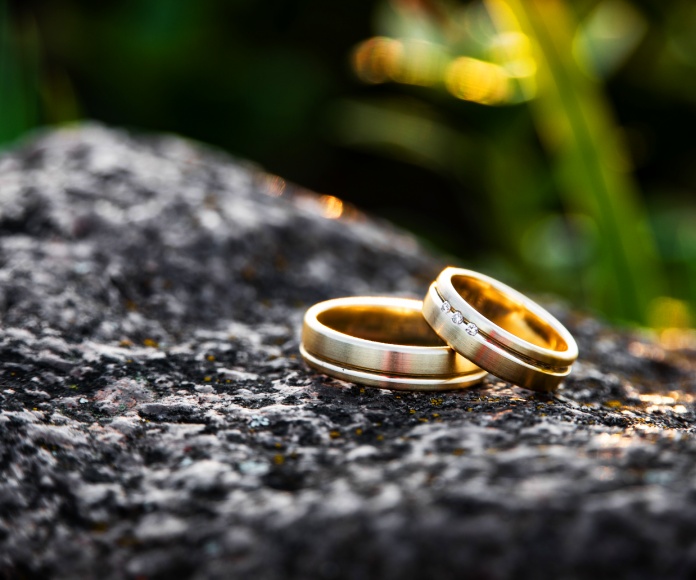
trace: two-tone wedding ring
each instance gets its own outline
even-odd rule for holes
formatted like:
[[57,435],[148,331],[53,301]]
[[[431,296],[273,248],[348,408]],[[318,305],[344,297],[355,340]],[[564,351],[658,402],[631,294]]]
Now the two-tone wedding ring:
[[522,294],[493,278],[468,270],[449,267],[444,269],[429,289],[423,303],[423,316],[440,338],[460,354],[491,374],[517,385],[541,392],[553,391],[569,373],[578,353],[576,342],[563,325],[546,310]]
[[428,325],[422,315],[422,302],[418,300],[386,297],[352,297],[329,300],[310,307],[304,317],[300,352],[305,361],[316,370],[344,381],[377,387],[402,390],[439,391],[463,388],[476,384],[486,375],[484,371],[446,345]]

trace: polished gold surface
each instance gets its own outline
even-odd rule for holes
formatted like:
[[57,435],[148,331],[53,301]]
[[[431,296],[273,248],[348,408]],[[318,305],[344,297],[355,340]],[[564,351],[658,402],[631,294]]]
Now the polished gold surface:
[[[447,268],[439,276],[426,295],[423,306],[423,315],[436,333],[449,345],[462,355],[495,376],[533,390],[546,392],[554,390],[569,372],[578,355],[576,342],[560,322],[538,304],[503,283],[484,275],[468,270]],[[461,313],[461,324],[452,320],[456,313]],[[443,310],[444,301],[450,304],[450,308]]]
[[422,315],[422,303],[417,300],[382,297],[353,297],[330,300],[313,306],[305,314],[302,336],[301,355],[310,366],[327,374],[350,382],[393,389],[418,390],[444,390],[467,387],[480,381],[486,373],[448,347],[428,325]]

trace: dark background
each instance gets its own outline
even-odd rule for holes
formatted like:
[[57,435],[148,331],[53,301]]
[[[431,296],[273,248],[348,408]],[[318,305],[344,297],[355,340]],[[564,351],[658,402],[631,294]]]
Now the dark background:
[[[0,139],[6,148],[35,127],[91,119],[144,131],[168,131],[213,144],[304,187],[339,198],[402,225],[463,264],[479,268],[530,291],[558,293],[579,308],[596,311],[615,321],[652,326],[662,332],[665,342],[678,347],[690,325],[696,299],[696,174],[694,132],[696,113],[696,9],[689,1],[530,2],[540,10],[538,21],[565,26],[567,47],[576,47],[580,30],[589,29],[587,59],[595,72],[575,83],[569,75],[566,99],[559,104],[545,99],[542,66],[538,66],[539,92],[523,99],[517,89],[495,104],[456,98],[444,82],[408,82],[408,74],[374,79],[384,62],[374,55],[360,66],[352,56],[372,37],[421,42],[445,52],[450,61],[462,56],[498,64],[485,5],[479,2],[443,2],[412,0],[331,2],[307,1],[143,0],[90,2],[85,0],[0,0]],[[571,154],[565,162],[544,137],[544,114],[572,115],[573,95],[583,98],[585,82],[600,99],[586,98],[587,111],[611,110],[606,126],[617,136],[615,148],[626,161],[619,178],[631,186],[634,201],[624,206],[617,186],[606,190],[617,201],[610,231],[588,202],[596,192],[587,187],[574,197],[562,193],[574,179],[581,185],[587,169]],[[615,232],[630,241],[634,227],[648,258],[636,250],[624,269]],[[416,69],[428,57],[414,49],[401,55],[402,72]],[[568,49],[566,69],[582,59]],[[600,165],[608,155],[599,149],[593,153]],[[635,303],[620,299],[638,289]],[[532,44],[544,40],[525,30]]]

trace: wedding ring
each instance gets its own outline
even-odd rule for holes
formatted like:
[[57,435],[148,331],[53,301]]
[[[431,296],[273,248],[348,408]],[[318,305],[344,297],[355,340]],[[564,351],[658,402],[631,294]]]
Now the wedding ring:
[[481,368],[502,379],[532,390],[544,392],[553,391],[569,373],[578,353],[576,342],[563,325],[546,310],[522,294],[493,278],[468,270],[449,267],[445,269],[431,286],[423,302],[423,316],[433,329],[449,346]]
[[399,390],[440,391],[467,387],[479,382],[487,373],[448,347],[428,325],[422,315],[422,302],[418,300],[384,297],[352,297],[329,300],[313,306],[305,313],[300,351],[305,361],[316,370],[342,380],[365,385]]

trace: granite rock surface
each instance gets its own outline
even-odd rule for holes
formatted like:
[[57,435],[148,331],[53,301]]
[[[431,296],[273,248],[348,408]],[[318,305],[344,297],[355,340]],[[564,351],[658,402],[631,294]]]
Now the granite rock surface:
[[310,194],[215,151],[169,136],[139,137],[93,125],[39,135],[0,159],[0,578],[257,578],[383,578],[691,578],[696,576],[696,523],[695,354],[675,353],[558,306],[554,310],[578,339],[582,357],[557,394],[541,396],[491,378],[477,388],[433,395],[363,388],[324,377],[306,368],[298,357],[299,328],[304,309],[318,300],[344,295],[389,294],[420,297],[444,263],[406,234],[328,199]]

